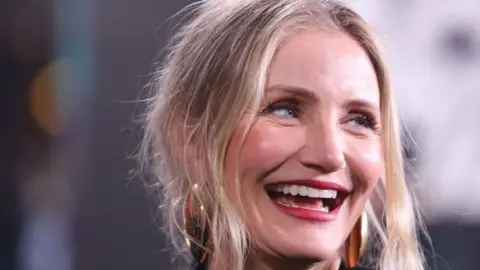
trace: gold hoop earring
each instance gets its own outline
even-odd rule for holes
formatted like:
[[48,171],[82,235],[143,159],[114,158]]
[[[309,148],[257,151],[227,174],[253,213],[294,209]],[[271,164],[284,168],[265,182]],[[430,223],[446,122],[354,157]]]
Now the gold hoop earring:
[[207,247],[210,241],[210,236],[208,230],[207,215],[204,206],[196,196],[195,191],[198,187],[196,183],[187,195],[184,213],[184,231],[186,243],[194,258],[198,263],[202,263],[206,260],[208,253]]
[[354,226],[353,230],[348,237],[345,246],[345,263],[348,268],[352,268],[358,265],[359,260],[363,255],[365,251],[368,238],[368,220],[366,212],[364,211]]

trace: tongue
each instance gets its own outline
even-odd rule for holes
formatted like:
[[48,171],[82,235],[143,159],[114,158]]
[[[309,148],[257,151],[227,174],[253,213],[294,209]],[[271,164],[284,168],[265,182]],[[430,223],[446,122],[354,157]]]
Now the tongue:
[[279,203],[283,205],[294,207],[306,208],[316,210],[320,210],[323,206],[323,204],[322,199],[306,197],[307,196],[298,196],[288,195],[282,194],[273,199],[278,203]]

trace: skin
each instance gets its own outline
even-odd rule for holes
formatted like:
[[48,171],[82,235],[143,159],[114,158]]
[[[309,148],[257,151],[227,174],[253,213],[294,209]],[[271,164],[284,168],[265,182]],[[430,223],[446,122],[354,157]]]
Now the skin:
[[[231,197],[241,201],[248,231],[254,240],[254,251],[247,261],[247,269],[338,269],[344,243],[363,210],[382,172],[383,167],[380,132],[380,97],[375,71],[367,55],[358,43],[343,33],[318,31],[306,31],[291,36],[278,50],[269,72],[264,104],[241,150],[240,138],[245,128],[244,120],[240,121],[231,140],[226,159],[227,191]],[[336,183],[348,189],[350,193],[343,203],[334,221],[307,221],[283,213],[274,204],[265,190],[265,185],[281,181],[298,179],[311,179]],[[239,164],[240,193],[235,192],[234,175],[236,160]]]

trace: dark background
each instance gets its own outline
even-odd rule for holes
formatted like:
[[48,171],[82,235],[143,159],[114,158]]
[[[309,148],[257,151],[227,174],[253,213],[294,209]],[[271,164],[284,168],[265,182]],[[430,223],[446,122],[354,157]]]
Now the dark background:
[[[170,256],[165,251],[166,241],[159,229],[155,199],[147,196],[146,189],[138,178],[131,178],[131,172],[137,164],[130,157],[138,145],[140,136],[138,127],[133,122],[141,108],[139,99],[153,65],[174,23],[166,20],[182,7],[191,2],[186,0],[57,0],[11,0],[0,2],[0,87],[2,95],[0,101],[0,269],[13,270],[85,270],[170,269]],[[475,270],[480,263],[477,245],[480,241],[479,226],[449,223],[429,226],[442,269]],[[59,123],[61,132],[57,133],[39,123],[29,98],[36,78],[45,68],[61,59],[67,59],[66,64],[55,65],[56,71],[49,74],[55,87],[51,93],[45,91],[42,97],[52,102],[55,112],[47,113],[47,123]]]

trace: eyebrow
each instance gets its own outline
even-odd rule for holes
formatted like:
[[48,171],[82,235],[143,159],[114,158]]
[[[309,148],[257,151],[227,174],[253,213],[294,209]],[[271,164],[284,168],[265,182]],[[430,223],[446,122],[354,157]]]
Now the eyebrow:
[[277,84],[279,85],[274,85],[267,88],[266,90],[267,94],[269,92],[282,92],[290,94],[304,98],[308,100],[319,100],[318,96],[312,91],[306,88],[294,86],[287,85],[283,85]]
[[347,102],[345,106],[347,108],[368,108],[376,111],[380,109],[379,106],[369,101],[362,99],[352,99]]
[[[320,100],[317,94],[313,91],[309,89],[297,86],[283,85],[277,84],[279,85],[274,85],[267,88],[266,92],[278,91],[294,95],[302,98],[306,100],[315,101]],[[376,104],[364,99],[359,98],[355,98],[347,101],[344,107],[349,108],[369,108],[375,110],[379,110],[379,106]]]

